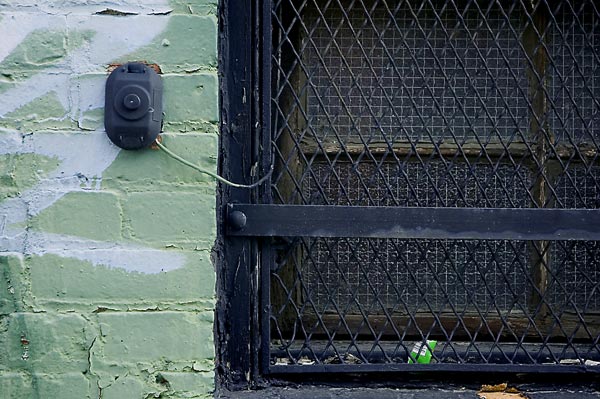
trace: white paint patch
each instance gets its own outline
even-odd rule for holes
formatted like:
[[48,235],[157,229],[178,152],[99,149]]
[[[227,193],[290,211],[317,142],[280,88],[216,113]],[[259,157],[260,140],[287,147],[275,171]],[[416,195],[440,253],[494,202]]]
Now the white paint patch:
[[0,24],[0,34],[2,38],[2,46],[0,46],[0,62],[6,58],[33,30],[43,30],[52,27],[60,26],[60,20],[64,29],[66,22],[66,17],[51,16],[40,14],[36,15],[26,14],[3,14],[3,18]]
[[[69,192],[82,191],[97,191],[99,187],[96,182],[101,180],[102,172],[109,167],[116,158],[119,152],[119,148],[113,145],[102,131],[86,133],[37,133],[25,136],[15,132],[8,132],[0,135],[0,154],[20,154],[33,153],[44,156],[58,158],[60,165],[57,170],[52,172],[32,189],[23,192],[19,197],[6,200],[0,204],[0,214],[6,215],[8,225],[27,221],[27,217],[34,216],[53,204]],[[15,202],[25,202],[28,207],[28,215],[12,211]]]
[[10,131],[0,131],[0,155],[15,153],[17,153],[24,150],[25,144],[23,143],[24,137],[22,134],[16,132]]
[[[150,43],[167,26],[168,16],[138,16],[114,17],[90,15],[108,8],[142,14],[168,11],[167,0],[138,0],[133,4],[118,2],[96,1],[60,1],[60,5],[22,0],[14,3],[11,9],[4,9],[0,32],[2,43],[0,50],[0,61],[4,59],[34,30],[75,31],[93,31],[94,35],[89,45],[76,49],[59,62],[0,94],[0,117],[5,115],[53,91],[74,121],[79,119],[84,112],[103,107],[104,99],[105,65]],[[44,133],[24,134],[7,131],[0,133],[0,154],[18,154],[33,153],[58,159],[61,165],[31,189],[24,192],[18,197],[8,199],[0,203],[0,251],[30,255],[50,254],[87,261],[93,264],[143,273],[157,273],[176,269],[184,266],[187,257],[182,253],[155,249],[132,244],[95,241],[73,236],[30,231],[22,227],[28,220],[53,204],[68,193],[80,191],[100,191],[102,174],[114,161],[120,151],[107,138],[103,131],[84,133]],[[59,16],[51,11],[61,10]]]
[[95,265],[102,265],[112,268],[119,268],[131,272],[137,272],[151,274],[170,271],[182,267],[186,261],[185,255],[179,252],[158,250],[129,244],[112,243],[82,239],[78,237],[38,232],[30,232],[28,243],[23,252],[27,255],[40,255],[51,254],[90,262]]

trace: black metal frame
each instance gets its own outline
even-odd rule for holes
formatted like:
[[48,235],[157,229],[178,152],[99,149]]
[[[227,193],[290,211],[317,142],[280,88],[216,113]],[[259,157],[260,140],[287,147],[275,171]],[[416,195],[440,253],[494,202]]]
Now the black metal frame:
[[[241,2],[230,0],[221,0],[219,8],[219,24],[220,28],[219,43],[220,107],[221,155],[218,171],[232,181],[245,182],[251,180],[249,173],[251,163],[256,160],[256,145],[254,141],[258,136],[254,127],[258,117],[254,94],[257,80],[255,67],[257,55],[254,46],[258,31],[256,24],[256,3],[251,1]],[[217,275],[218,302],[216,315],[215,336],[217,344],[217,376],[228,387],[245,386],[256,379],[256,351],[250,349],[256,346],[254,331],[257,326],[255,293],[257,289],[251,282],[256,281],[257,263],[252,261],[256,252],[255,241],[225,235],[224,211],[218,217],[217,231],[218,239],[216,247],[219,269]],[[229,202],[252,203],[254,198],[251,191],[220,185],[217,203],[218,209],[224,210]]]
[[[270,22],[271,5],[270,1],[255,0],[240,2],[236,0],[219,0],[219,54],[220,152],[219,173],[232,181],[249,183],[268,173],[271,167],[270,154],[270,66],[264,60],[270,58]],[[268,344],[269,337],[259,333],[261,323],[268,322],[268,316],[261,313],[260,281],[264,288],[265,272],[260,270],[260,264],[270,259],[270,247],[261,247],[260,240],[227,235],[227,203],[257,203],[259,199],[270,201],[271,192],[266,184],[251,190],[220,185],[217,198],[218,214],[216,253],[218,259],[217,286],[218,301],[216,314],[215,335],[217,346],[217,379],[224,387],[235,389],[259,384],[268,362],[261,359],[260,348]]]
[[[274,365],[270,363],[270,274],[274,261],[273,237],[277,236],[483,239],[548,240],[600,240],[600,210],[536,209],[349,207],[285,205],[274,205],[269,183],[251,190],[220,186],[218,205],[220,210],[217,249],[219,258],[218,285],[219,297],[216,328],[219,376],[227,387],[236,387],[260,384],[263,377],[302,373],[447,372],[458,370],[453,364],[408,364],[316,365],[308,367],[297,365]],[[219,170],[227,179],[249,184],[270,171],[272,162],[271,132],[271,1],[248,1],[220,0],[220,52],[221,154]],[[460,365],[465,372],[562,373],[600,372],[599,368],[589,368],[581,364],[560,366],[500,364]]]

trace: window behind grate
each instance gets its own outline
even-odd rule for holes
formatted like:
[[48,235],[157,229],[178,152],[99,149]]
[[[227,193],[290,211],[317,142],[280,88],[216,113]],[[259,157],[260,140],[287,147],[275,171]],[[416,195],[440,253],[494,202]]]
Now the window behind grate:
[[[302,263],[302,273],[313,290],[313,300],[320,304],[328,304],[330,292],[336,293],[338,304],[347,304],[354,311],[358,305],[351,299],[354,292],[364,305],[376,311],[373,301],[378,298],[383,306],[399,311],[403,301],[416,310],[427,310],[425,299],[436,308],[488,306],[492,300],[503,310],[510,309],[516,300],[513,296],[526,296],[526,283],[521,277],[529,262],[528,249],[521,243],[515,246],[506,241],[493,241],[489,243],[463,242],[453,240],[423,241],[394,240],[390,239],[369,240],[365,239],[327,240],[317,239]],[[400,166],[393,164],[360,163],[356,172],[349,163],[337,164],[334,175],[326,165],[316,164],[312,166],[314,176],[306,179],[305,193],[311,204],[355,205],[372,206],[471,207],[528,207],[527,188],[531,183],[531,177],[525,169],[521,176],[514,173],[514,169],[502,164],[494,171],[489,165],[477,164],[471,166],[470,172],[464,163],[453,165],[450,169],[439,162],[429,162],[426,174],[421,165],[413,162]],[[424,295],[416,293],[414,278],[423,286]],[[490,285],[488,291],[477,289],[483,287],[482,274]],[[340,287],[338,282],[347,277],[348,285]],[[478,187],[477,179],[486,181],[485,187]]]
[[[283,204],[426,207],[517,208],[537,207],[597,209],[600,201],[598,154],[600,135],[600,15],[593,1],[529,2],[292,1],[283,0],[273,8],[274,40],[273,142],[277,167],[273,180],[274,201]],[[592,343],[584,347],[587,358],[600,357],[600,349],[596,346],[600,254],[597,242],[554,242],[340,238],[294,238],[279,255],[277,268],[272,275],[272,330],[292,363],[305,356],[320,362],[337,339],[350,339],[348,347],[364,345],[373,351],[383,337],[393,342],[438,337],[461,363],[469,358],[454,346],[466,339],[467,353],[482,347],[484,342],[517,344],[502,361],[514,363],[523,341],[543,342],[535,358],[524,350],[528,363],[559,362],[562,357],[546,344],[553,339],[566,341],[570,351],[574,339]],[[407,361],[406,347],[399,343],[385,362]],[[325,349],[316,352],[315,337],[326,337]],[[490,362],[482,353],[469,361]],[[369,363],[371,358],[363,353],[359,361]]]
[[314,125],[318,139],[347,141],[361,137],[368,142],[382,140],[382,134],[389,140],[428,140],[455,137],[459,140],[472,140],[476,134],[483,140],[518,137],[519,132],[527,131],[528,121],[525,62],[518,39],[511,30],[521,31],[523,25],[517,12],[507,19],[498,7],[493,7],[483,20],[475,7],[461,14],[450,12],[438,14],[427,3],[414,9],[406,2],[393,9],[354,6],[346,10],[334,7],[325,9],[311,8],[304,14],[308,32],[301,39],[306,48],[304,56],[310,86],[307,91],[308,119]]

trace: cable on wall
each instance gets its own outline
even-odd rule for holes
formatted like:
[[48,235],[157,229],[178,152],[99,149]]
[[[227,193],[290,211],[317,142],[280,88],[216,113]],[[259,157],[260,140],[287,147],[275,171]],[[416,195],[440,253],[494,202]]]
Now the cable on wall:
[[230,181],[215,173],[200,167],[176,154],[163,145],[160,141],[156,140],[155,142],[158,147],[168,155],[172,158],[182,163],[187,166],[192,168],[199,172],[210,176],[220,182],[227,185],[237,188],[244,188],[248,189],[257,187],[266,181],[272,175],[273,169],[272,165],[268,173],[256,182],[248,185],[244,184],[235,183]]

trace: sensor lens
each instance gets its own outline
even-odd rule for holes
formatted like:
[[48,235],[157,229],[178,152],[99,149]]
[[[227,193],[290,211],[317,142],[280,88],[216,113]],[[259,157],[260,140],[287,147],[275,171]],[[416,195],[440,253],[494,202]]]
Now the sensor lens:
[[130,110],[134,110],[140,107],[141,103],[141,101],[140,97],[136,94],[132,93],[128,94],[124,97],[123,103],[126,108]]

